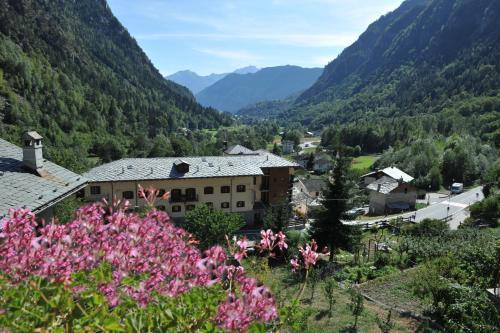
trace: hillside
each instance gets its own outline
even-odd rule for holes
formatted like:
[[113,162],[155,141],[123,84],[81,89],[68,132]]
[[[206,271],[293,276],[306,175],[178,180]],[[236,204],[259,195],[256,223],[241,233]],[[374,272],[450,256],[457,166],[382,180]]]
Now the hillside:
[[232,74],[228,75],[211,86],[205,89],[196,95],[196,100],[203,105],[213,107],[222,111],[235,112],[244,107],[258,102],[282,99],[307,88],[314,83],[323,70],[319,68],[303,68],[296,66],[279,66],[265,68],[253,74]]
[[76,170],[84,168],[87,154],[95,154],[106,160],[115,159],[125,155],[135,155],[154,137],[159,134],[166,135],[180,127],[198,128],[213,127],[230,122],[228,117],[213,110],[201,107],[187,89],[164,79],[131,36],[114,16],[104,0],[52,1],[0,0],[0,136],[13,142],[20,141],[20,132],[26,129],[36,129],[45,137],[46,155],[55,161]]
[[[314,85],[305,91],[288,111],[279,115],[281,119],[299,121],[313,128],[321,128],[329,124],[347,124],[356,122],[356,126],[370,127],[381,139],[385,135],[395,137],[394,132],[401,131],[403,135],[435,132],[446,136],[453,133],[470,132],[480,136],[484,140],[500,145],[500,11],[500,2],[496,0],[407,0],[397,9],[372,23],[356,42],[344,50],[337,58],[327,65],[322,75]],[[397,138],[386,139],[388,145]]]
[[189,70],[182,70],[184,71],[179,71],[171,75],[165,77],[165,78],[183,86],[187,87],[193,94],[196,94],[207,87],[213,84],[227,75],[226,73],[222,74],[212,74],[204,76],[199,75],[196,73]]

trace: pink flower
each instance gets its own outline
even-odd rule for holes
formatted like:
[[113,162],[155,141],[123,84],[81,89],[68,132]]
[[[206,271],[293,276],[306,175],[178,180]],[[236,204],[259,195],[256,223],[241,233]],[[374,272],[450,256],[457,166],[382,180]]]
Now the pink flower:
[[291,258],[290,264],[291,262],[292,270],[293,272],[297,272],[300,268],[300,264],[299,263],[298,258],[293,258],[292,260]]

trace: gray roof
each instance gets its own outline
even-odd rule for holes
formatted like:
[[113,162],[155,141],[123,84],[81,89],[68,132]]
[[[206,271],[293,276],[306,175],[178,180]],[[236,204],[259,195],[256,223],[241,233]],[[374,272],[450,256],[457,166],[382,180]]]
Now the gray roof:
[[300,180],[303,185],[304,185],[308,192],[319,192],[327,188],[327,184],[326,180],[322,179],[302,179]]
[[262,168],[287,167],[298,167],[298,164],[289,161],[273,154],[269,153],[260,155],[237,155],[217,156],[195,157],[183,157],[182,160],[190,165],[189,172],[183,173],[177,172],[173,163],[180,158],[126,158],[99,166],[92,169],[83,175],[92,182],[121,181],[146,180],[174,179],[220,177],[243,176],[254,176],[263,175]]
[[377,170],[361,176],[362,178],[368,176],[375,174],[379,172],[380,172],[395,180],[403,179],[404,182],[411,182],[414,178],[403,171],[395,167],[388,167],[381,170]]
[[42,176],[28,170],[23,167],[23,154],[21,148],[4,140],[0,139],[0,218],[6,215],[10,208],[23,207],[30,208],[33,212],[38,212],[50,206],[61,199],[85,186],[86,182],[85,178],[51,162],[44,160]]
[[235,146],[231,146],[224,151],[226,154],[233,155],[253,155],[258,153],[248,148],[241,145],[233,145]]
[[35,140],[43,139],[43,138],[40,134],[35,131],[28,131],[23,134],[23,137],[28,137]]
[[[379,179],[373,182],[367,186],[367,189],[382,193],[383,194],[387,194],[391,192],[399,186],[399,182],[391,177],[384,176]],[[379,183],[380,185],[380,190],[379,187]]]

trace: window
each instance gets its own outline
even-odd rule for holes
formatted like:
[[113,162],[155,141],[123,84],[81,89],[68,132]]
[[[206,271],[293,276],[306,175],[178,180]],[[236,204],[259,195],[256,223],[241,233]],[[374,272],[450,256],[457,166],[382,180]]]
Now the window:
[[205,205],[210,208],[213,208],[213,202],[206,202]]
[[257,183],[257,177],[254,176],[253,179],[253,185],[256,185]]
[[196,189],[194,188],[190,188],[186,189],[186,200],[191,201],[195,200],[196,198]]
[[191,211],[195,209],[195,205],[186,205],[186,211]]
[[404,191],[405,194],[407,194],[408,190],[408,188],[405,188]]
[[182,197],[180,189],[172,189],[171,194],[171,199],[174,203],[175,202],[181,201],[181,197]]
[[222,202],[221,204],[221,208],[229,208],[229,202]]
[[122,197],[125,199],[133,199],[134,197],[134,192],[132,191],[125,191],[122,193]]
[[245,192],[246,190],[246,186],[244,185],[237,185],[237,192]]
[[165,195],[166,191],[165,189],[159,189],[157,194],[157,198],[158,196],[159,198]]
[[221,193],[230,193],[230,186],[221,186]]
[[92,186],[91,185],[90,190],[91,195],[97,195],[101,194],[101,187],[99,186]]
[[245,207],[245,202],[243,201],[237,201],[237,202],[236,206],[240,208],[243,207]]
[[204,194],[213,194],[214,192],[214,188],[209,186],[210,187],[205,187],[204,190]]
[[155,207],[158,209],[156,210],[165,211],[166,209],[167,208],[163,205],[159,205]]
[[172,208],[172,212],[181,212],[181,206],[179,205],[173,205]]

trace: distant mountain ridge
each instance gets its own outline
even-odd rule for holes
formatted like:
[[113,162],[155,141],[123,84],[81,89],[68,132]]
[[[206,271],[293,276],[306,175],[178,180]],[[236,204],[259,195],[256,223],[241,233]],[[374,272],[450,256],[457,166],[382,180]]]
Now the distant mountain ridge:
[[198,102],[203,105],[212,107],[222,111],[234,113],[240,109],[255,103],[283,99],[288,97],[309,87],[314,83],[321,74],[323,69],[319,68],[304,68],[297,66],[285,65],[287,66],[280,66],[264,68],[255,73],[245,74],[230,74],[195,95]]
[[[170,75],[165,77],[165,78],[183,86],[187,87],[193,94],[196,94],[228,75],[230,73],[225,73],[217,74],[213,73],[209,75],[203,76],[189,70],[182,70]],[[233,73],[240,74],[244,74],[255,73],[260,69],[254,66],[248,66],[242,68],[236,69]]]

